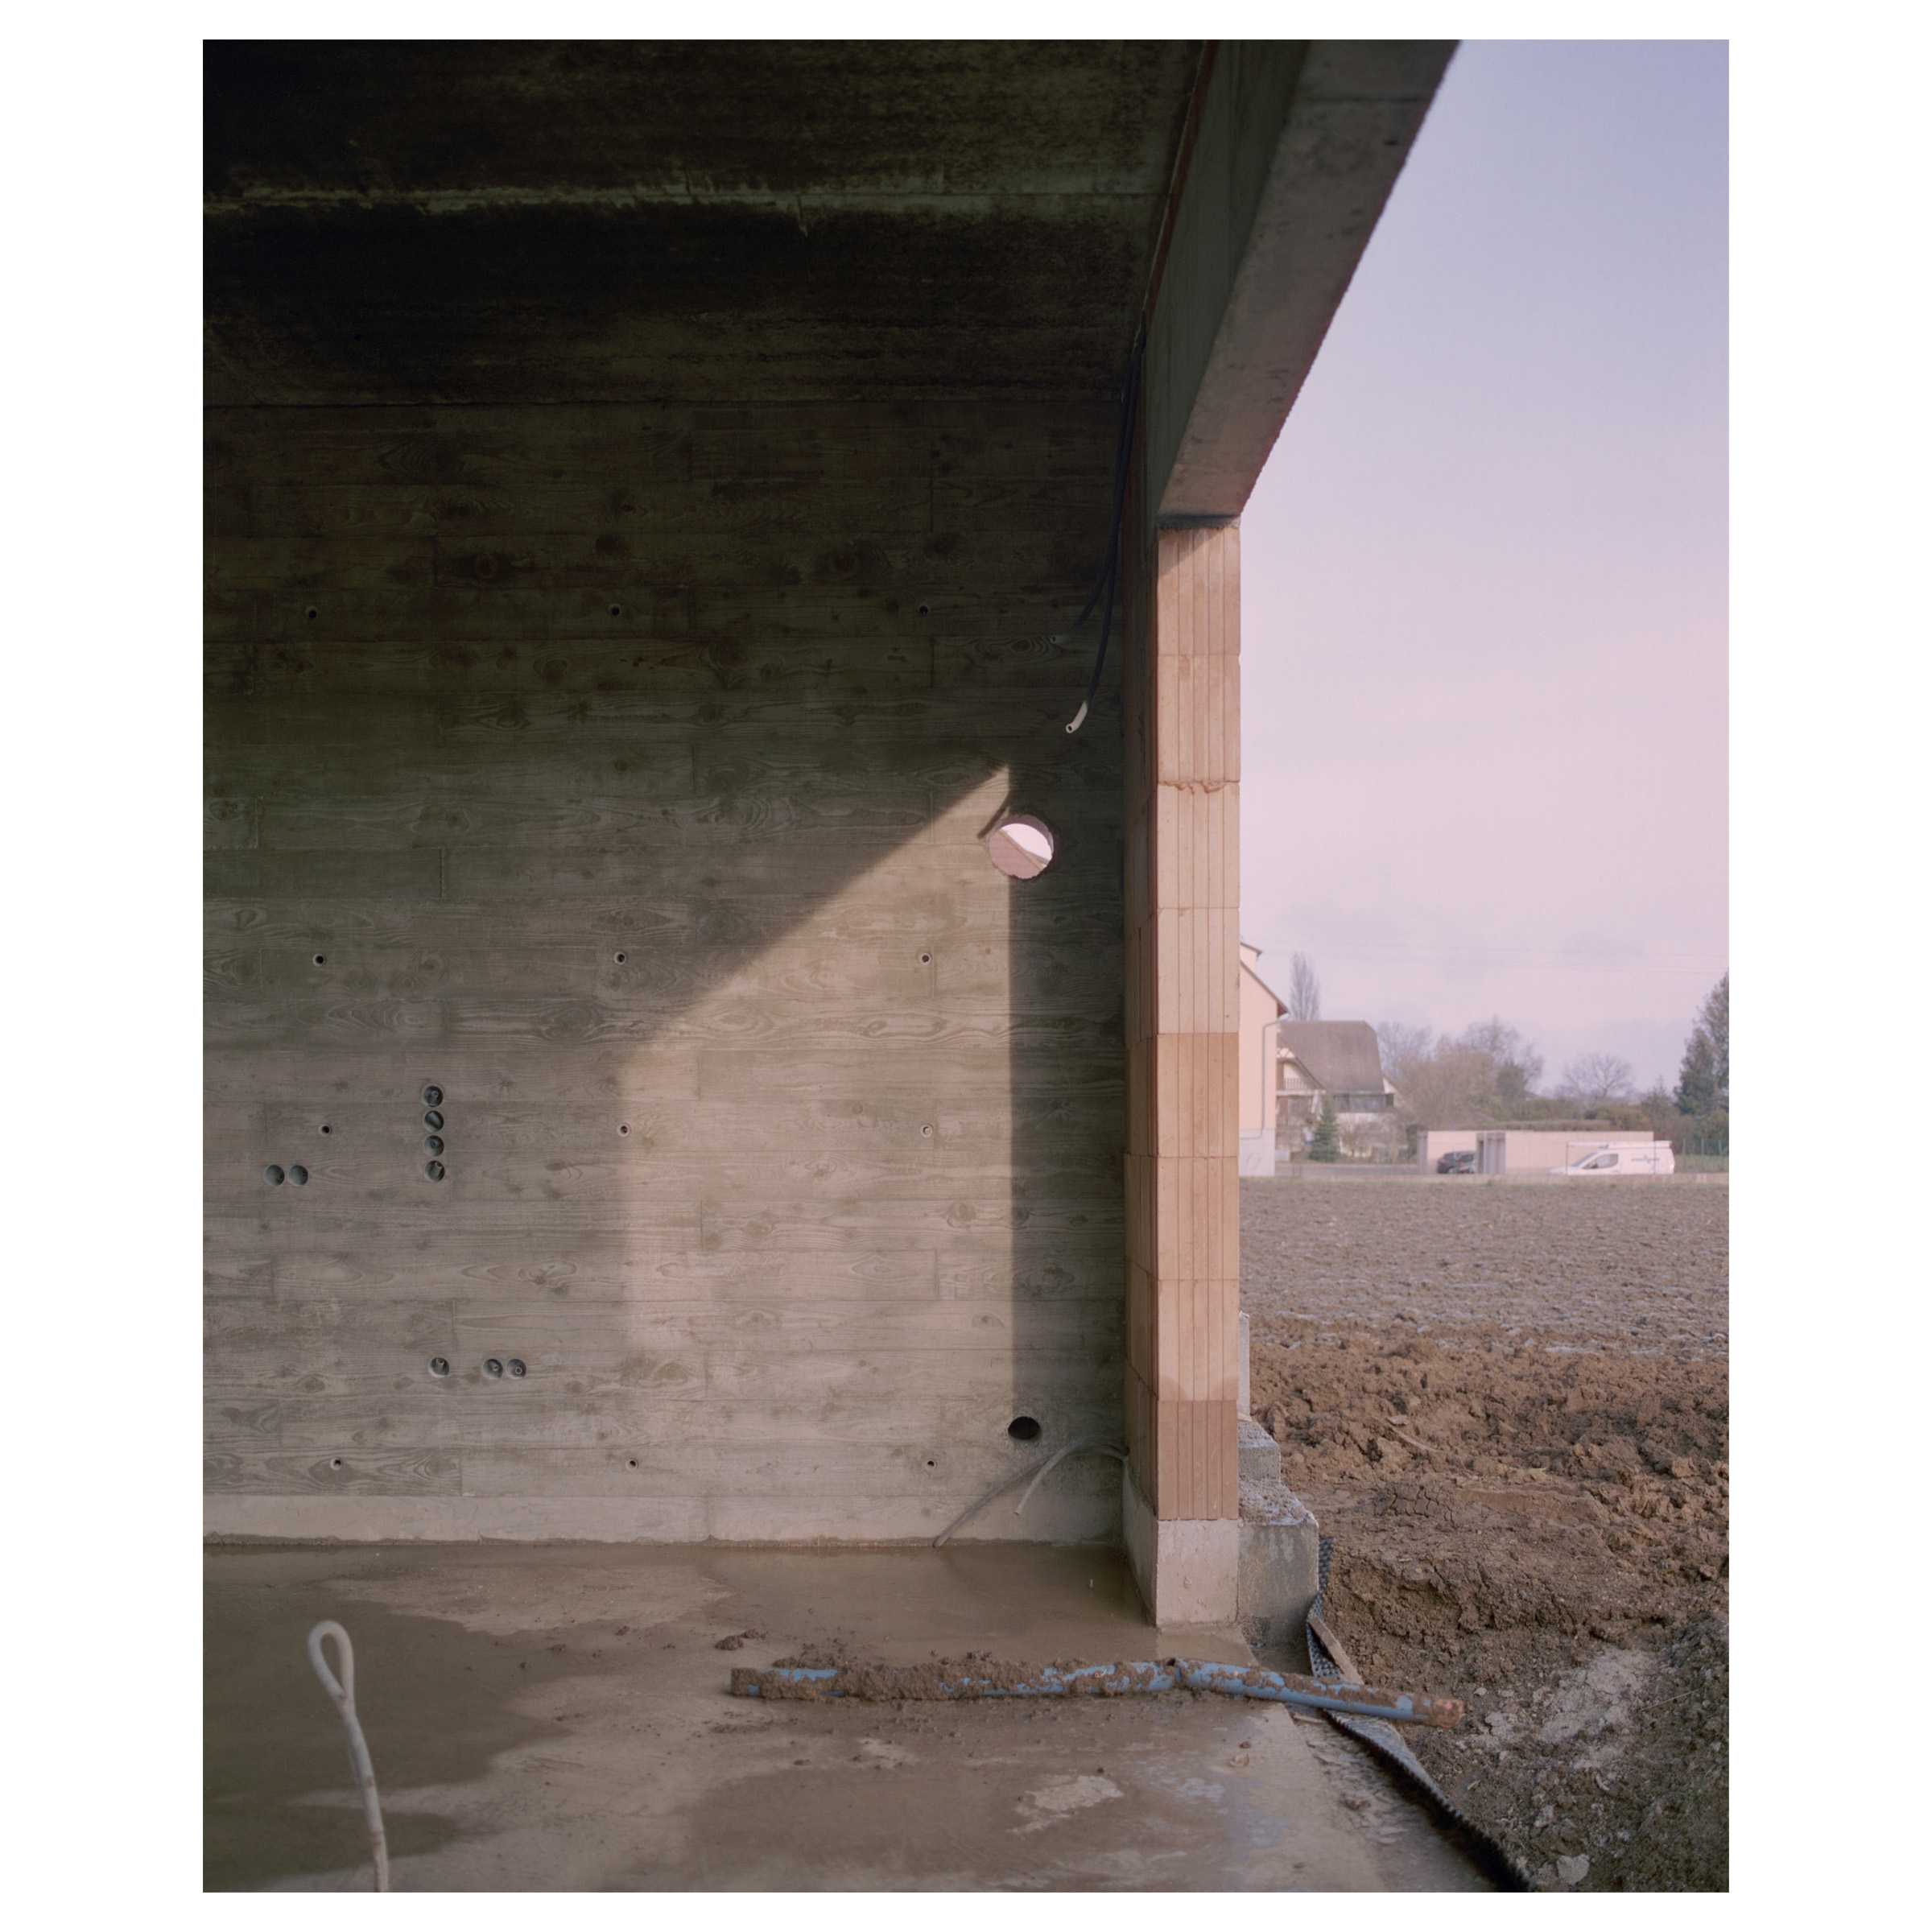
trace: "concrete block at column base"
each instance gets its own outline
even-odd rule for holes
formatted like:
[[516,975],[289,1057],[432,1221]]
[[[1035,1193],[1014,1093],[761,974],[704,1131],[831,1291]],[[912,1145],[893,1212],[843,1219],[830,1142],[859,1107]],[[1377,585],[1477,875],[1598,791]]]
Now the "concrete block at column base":
[[1227,1629],[1236,1622],[1242,1525],[1236,1520],[1159,1519],[1141,1494],[1130,1472],[1123,1469],[1123,1522],[1129,1563],[1154,1624],[1161,1629],[1198,1624]]
[[1245,1414],[1237,1418],[1237,1476],[1239,1481],[1279,1484],[1281,1479],[1281,1449],[1266,1427]]
[[1319,1527],[1311,1511],[1280,1480],[1253,1481],[1244,1477],[1238,1484],[1241,1509],[1236,1613],[1244,1635],[1258,1650],[1301,1649],[1306,1617],[1319,1591]]

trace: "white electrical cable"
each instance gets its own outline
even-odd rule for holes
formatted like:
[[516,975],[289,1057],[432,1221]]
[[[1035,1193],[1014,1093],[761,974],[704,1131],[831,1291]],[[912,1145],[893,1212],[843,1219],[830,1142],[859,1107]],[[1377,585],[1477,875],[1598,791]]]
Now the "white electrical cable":
[[1104,1438],[1082,1439],[1069,1444],[1030,1468],[1019,1471],[1005,1478],[969,1506],[934,1540],[932,1547],[942,1547],[963,1524],[1005,1490],[1030,1476],[1033,1478],[1013,1513],[1021,1514],[1039,1483],[1053,1468],[1067,1457],[1081,1452],[1104,1453],[1125,1463],[1129,1460],[1125,1449]]
[[1048,1459],[1039,1468],[1014,1509],[1015,1516],[1021,1514],[1033,1495],[1049,1472],[1063,1459],[1075,1454],[1086,1452],[1104,1454],[1125,1463],[1129,1459],[1125,1448],[1104,1439],[1084,1439],[1068,1445]]
[[[331,1620],[316,1624],[308,1634],[306,1645],[312,1667],[342,1716],[351,1765],[361,1798],[374,1856],[376,1889],[378,1893],[390,1890],[386,1835],[371,1762],[354,1705],[354,1660],[352,1644],[345,1629]],[[322,1641],[330,1637],[336,1640],[342,1666],[341,1682],[332,1671],[323,1655]]]

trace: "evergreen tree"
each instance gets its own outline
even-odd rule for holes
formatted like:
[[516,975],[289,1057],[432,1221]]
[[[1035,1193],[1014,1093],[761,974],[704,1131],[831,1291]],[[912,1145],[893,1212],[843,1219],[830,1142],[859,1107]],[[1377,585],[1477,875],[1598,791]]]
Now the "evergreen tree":
[[1340,1146],[1335,1113],[1331,1096],[1325,1094],[1308,1157],[1311,1162],[1335,1162],[1340,1159]]
[[1724,974],[1703,1005],[1686,1048],[1675,1097],[1679,1112],[1698,1116],[1728,1111],[1728,974]]

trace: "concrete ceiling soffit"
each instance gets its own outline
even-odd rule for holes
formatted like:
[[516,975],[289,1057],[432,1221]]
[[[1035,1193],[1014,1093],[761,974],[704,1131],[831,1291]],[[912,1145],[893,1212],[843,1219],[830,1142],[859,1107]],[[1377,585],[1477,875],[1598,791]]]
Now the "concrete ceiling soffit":
[[1148,338],[1146,498],[1150,520],[1224,520],[1239,516],[1307,376],[1457,43],[1390,40],[1221,43],[1210,74]]
[[305,403],[809,399],[1117,394],[1163,212],[1199,46],[1175,43],[213,43],[208,56],[205,267],[210,402]]

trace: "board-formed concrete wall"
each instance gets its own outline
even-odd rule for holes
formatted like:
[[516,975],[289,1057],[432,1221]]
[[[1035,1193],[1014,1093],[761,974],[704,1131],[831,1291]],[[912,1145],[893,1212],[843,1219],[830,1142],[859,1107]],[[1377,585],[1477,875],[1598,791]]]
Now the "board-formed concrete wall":
[[[1063,731],[1092,647],[1048,642],[1084,590],[1104,535],[1115,415],[1094,404],[224,410],[211,411],[207,1364],[208,1526],[217,1534],[795,1539],[930,1537],[999,1478],[1063,1441],[1122,1426],[1122,786],[1117,679],[1077,738]],[[1118,1537],[1117,1466],[1068,1463],[1019,1518],[996,1504],[964,1535]],[[984,836],[1005,805],[1038,813],[1062,841],[1048,873],[1019,883],[989,864]],[[423,1092],[441,1089],[436,1154]]]

